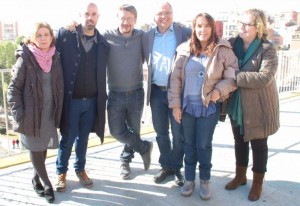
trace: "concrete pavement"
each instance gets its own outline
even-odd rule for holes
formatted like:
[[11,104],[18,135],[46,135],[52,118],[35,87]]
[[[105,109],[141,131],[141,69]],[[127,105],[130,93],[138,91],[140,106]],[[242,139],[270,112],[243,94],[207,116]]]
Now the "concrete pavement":
[[[67,190],[63,193],[55,193],[56,200],[53,205],[71,205],[130,206],[177,206],[186,205],[191,206],[195,205],[232,206],[254,205],[261,206],[300,206],[300,200],[300,106],[300,97],[280,101],[281,128],[277,133],[269,138],[269,152],[268,171],[265,177],[261,199],[255,202],[248,201],[247,196],[252,183],[251,160],[247,174],[248,184],[233,191],[225,191],[224,186],[234,175],[235,165],[233,143],[233,139],[228,119],[223,123],[218,124],[214,135],[213,146],[212,191],[212,198],[208,201],[201,200],[199,196],[199,179],[196,180],[196,187],[191,197],[185,198],[180,195],[180,188],[175,185],[172,179],[161,184],[153,183],[152,178],[159,171],[158,156],[159,152],[156,142],[154,145],[151,169],[145,173],[140,155],[136,154],[131,166],[132,174],[130,180],[122,180],[119,176],[120,168],[119,155],[122,149],[122,145],[116,142],[94,147],[88,149],[87,162],[87,172],[94,181],[94,187],[90,189],[82,188],[79,183],[72,167],[74,155],[71,156],[69,171],[67,176],[68,184]],[[48,205],[44,199],[36,195],[32,188],[31,181],[33,170],[30,162],[0,170],[0,205]],[[55,169],[55,157],[47,158],[47,169],[51,180],[54,185],[56,178]],[[155,142],[155,134],[151,133],[142,137]]]

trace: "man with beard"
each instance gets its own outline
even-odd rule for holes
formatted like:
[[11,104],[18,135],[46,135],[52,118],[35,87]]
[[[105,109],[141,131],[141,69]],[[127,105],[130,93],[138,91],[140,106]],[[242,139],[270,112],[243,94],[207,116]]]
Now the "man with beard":
[[[139,152],[142,158],[145,170],[149,169],[151,162],[151,156],[153,145],[151,141],[141,140],[140,136],[141,120],[144,104],[143,73],[142,65],[144,60],[142,53],[142,38],[143,32],[134,28],[137,18],[137,11],[134,6],[127,4],[123,4],[118,9],[117,17],[119,22],[118,28],[111,30],[107,30],[104,34],[104,38],[108,41],[110,48],[107,65],[108,79],[108,87],[109,91],[108,98],[108,122],[111,135],[120,142],[124,143],[124,148],[120,156],[121,164],[121,170],[120,175],[122,179],[128,179],[130,175],[131,171],[129,164],[134,156],[134,152]],[[74,20],[73,24],[66,27],[71,31],[74,31],[78,24]]]
[[95,132],[101,139],[103,143],[105,119],[106,97],[106,68],[109,46],[107,42],[95,27],[99,17],[98,8],[95,3],[89,3],[83,7],[83,13],[81,13],[82,23],[72,32],[63,28],[58,31],[56,47],[60,53],[62,63],[64,79],[64,102],[60,128],[62,137],[58,151],[58,155],[56,163],[58,178],[56,185],[56,191],[63,192],[66,188],[66,176],[68,168],[68,162],[72,151],[73,143],[75,146],[75,159],[74,168],[77,176],[82,185],[89,188],[93,186],[93,181],[87,175],[85,169],[88,139],[90,132]]
[[140,133],[140,127],[144,104],[143,74],[142,63],[143,65],[142,48],[142,38],[143,32],[134,28],[137,18],[137,12],[135,7],[131,5],[125,4],[119,7],[117,17],[118,17],[119,25],[117,29],[105,31],[104,36],[110,45],[110,49],[107,68],[108,74],[108,86],[109,90],[108,101],[108,120],[110,132],[112,136],[125,145],[120,157],[121,163],[121,170],[120,174],[122,179],[128,179],[131,171],[129,165],[135,151],[141,155],[144,165],[144,169],[148,170],[150,166],[153,143],[145,140],[141,140]]

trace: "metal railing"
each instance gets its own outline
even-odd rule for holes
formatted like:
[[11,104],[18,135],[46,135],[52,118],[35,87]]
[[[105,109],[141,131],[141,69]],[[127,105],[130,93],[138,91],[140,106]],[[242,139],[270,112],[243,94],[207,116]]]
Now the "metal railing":
[[[278,55],[279,61],[278,70],[276,76],[276,81],[278,88],[279,94],[285,93],[300,92],[300,50],[292,50],[288,51],[278,51]],[[11,117],[9,114],[10,110],[7,106],[6,95],[7,95],[6,91],[7,85],[5,85],[4,77],[6,73],[10,74],[10,69],[0,69],[1,77],[2,92],[3,96],[2,102],[0,110],[0,134],[2,130],[2,133],[0,136],[0,157],[3,156],[11,155],[25,151],[22,148],[21,144],[13,146],[12,141],[18,139],[19,139],[19,135],[14,133],[11,129],[10,121]],[[147,127],[152,125],[151,111],[149,106],[144,105],[144,109],[142,119],[142,127]],[[109,130],[106,124],[106,130],[105,132],[108,136]],[[144,79],[147,79],[147,73],[145,70],[144,75]],[[146,91],[147,83],[148,82],[144,81],[144,87]]]
[[288,92],[299,91],[300,89],[300,50],[289,50],[287,51],[278,51],[278,58],[279,62],[278,69],[276,76],[276,81],[278,88],[279,93]]

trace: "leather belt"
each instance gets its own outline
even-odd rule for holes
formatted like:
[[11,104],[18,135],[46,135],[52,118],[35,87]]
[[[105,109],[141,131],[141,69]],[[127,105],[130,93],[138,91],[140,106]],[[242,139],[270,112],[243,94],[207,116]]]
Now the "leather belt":
[[90,98],[85,97],[82,97],[78,98],[74,98],[72,99],[82,100],[86,101],[85,100],[96,98],[94,97],[88,97]]
[[153,87],[161,90],[162,91],[167,91],[168,88],[165,86],[161,86],[154,84],[152,84]]
[[113,91],[109,91],[112,92],[113,94],[124,95],[130,95],[135,93],[141,90],[143,90],[143,88],[139,88],[137,89],[123,92]]

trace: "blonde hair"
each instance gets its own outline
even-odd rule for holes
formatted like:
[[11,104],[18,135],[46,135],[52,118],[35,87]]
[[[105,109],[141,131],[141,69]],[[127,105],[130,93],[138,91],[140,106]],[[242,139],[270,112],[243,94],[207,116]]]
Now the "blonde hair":
[[27,44],[34,44],[38,30],[41,28],[47,28],[49,30],[51,37],[53,37],[52,41],[50,45],[50,47],[54,46],[55,44],[55,39],[53,30],[50,25],[46,22],[39,22],[34,25],[33,30],[30,36],[30,37],[24,39],[24,43]]
[[252,15],[255,19],[255,25],[257,29],[257,35],[259,39],[261,39],[266,40],[268,35],[267,28],[267,22],[265,13],[262,10],[258,9],[250,9],[246,11],[243,13]]

